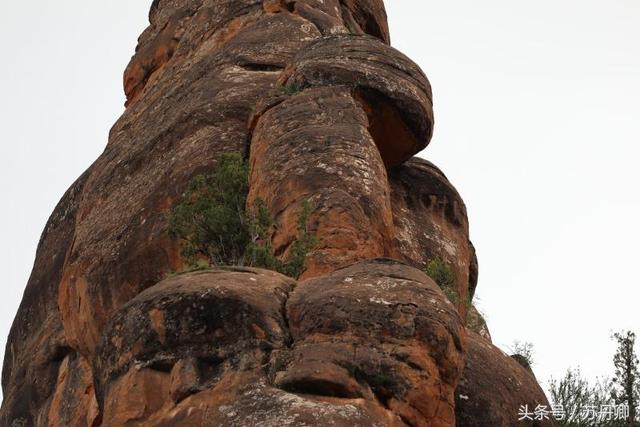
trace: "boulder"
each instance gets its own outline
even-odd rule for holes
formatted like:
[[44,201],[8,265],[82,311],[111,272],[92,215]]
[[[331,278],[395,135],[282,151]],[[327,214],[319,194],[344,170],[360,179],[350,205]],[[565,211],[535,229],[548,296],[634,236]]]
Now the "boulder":
[[478,274],[477,261],[474,248],[469,239],[469,227],[466,206],[458,192],[441,171],[429,161],[419,158],[413,158],[404,164],[390,170],[389,174],[396,243],[402,260],[424,270],[432,260],[440,260],[452,271],[454,300],[463,318],[475,291]]
[[391,208],[385,167],[373,140],[367,130],[367,118],[347,88],[343,87],[309,88],[293,94],[260,115],[256,122],[251,143],[249,210],[260,198],[275,218],[272,239],[276,254],[287,253],[298,232],[298,218],[304,202],[312,208],[308,227],[316,235],[319,242],[308,258],[306,271],[303,277],[313,277],[351,264],[364,259],[393,255],[393,230]]
[[[114,315],[104,331],[93,364],[98,400],[103,411],[103,422],[107,425],[127,425],[132,422],[141,423],[180,411],[181,403],[190,397],[212,389],[247,371],[259,376],[271,353],[286,346],[290,339],[284,312],[284,305],[294,285],[293,280],[266,270],[231,268],[184,274],[165,280],[139,294]],[[132,391],[137,390],[133,399],[122,399]]]
[[389,167],[398,165],[409,159],[428,145],[432,137],[434,121],[431,86],[420,67],[398,51],[373,37],[353,35],[341,35],[330,37],[324,37],[309,45],[297,55],[278,80],[283,86],[308,87],[341,86],[349,87],[367,115],[369,131],[379,149],[384,162]]
[[291,353],[274,379],[279,387],[292,392],[321,395],[346,399],[362,399],[374,401],[396,414],[405,424],[415,426],[451,426],[454,422],[454,390],[463,368],[465,346],[463,325],[455,308],[446,298],[438,286],[421,271],[394,261],[381,259],[365,261],[320,277],[302,282],[296,288],[287,305],[287,309],[293,342]]
[[532,372],[494,346],[484,338],[473,332],[469,332],[467,338],[467,352],[465,370],[455,392],[456,402],[456,427],[514,426],[528,426],[539,427],[556,425],[555,420],[549,415],[548,419],[530,419],[519,421],[519,414],[522,406],[526,406],[531,414],[540,404],[548,414],[551,410],[551,406]]

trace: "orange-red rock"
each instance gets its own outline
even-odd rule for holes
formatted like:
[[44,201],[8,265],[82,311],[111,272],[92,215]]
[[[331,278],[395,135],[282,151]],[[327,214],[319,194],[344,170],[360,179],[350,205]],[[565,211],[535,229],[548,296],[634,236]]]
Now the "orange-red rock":
[[429,161],[418,158],[414,158],[404,164],[390,170],[391,197],[398,250],[403,260],[419,268],[425,268],[430,261],[438,258],[444,261],[451,269],[454,276],[460,312],[465,316],[468,301],[472,299],[477,281],[477,262],[475,258],[475,251],[469,239],[469,227],[465,205],[459,194],[443,173]]
[[304,202],[308,202],[312,209],[309,226],[320,241],[309,257],[305,277],[313,277],[351,264],[359,260],[393,255],[393,227],[386,171],[381,157],[371,136],[367,130],[367,117],[346,87],[329,87],[308,89],[285,98],[260,116],[255,126],[251,143],[250,164],[251,168],[249,206],[259,198],[264,200],[269,211],[275,213],[273,239],[276,254],[286,252],[298,233],[298,216]]
[[365,36],[342,35],[331,37],[325,37],[309,45],[296,56],[280,78],[280,83],[301,88],[312,87],[345,86],[351,89],[352,93],[367,114],[369,131],[377,146],[385,163],[388,167],[399,165],[427,146],[432,136],[434,123],[431,86],[421,69],[412,61],[396,50],[373,37]]
[[[542,402],[535,378],[490,345],[487,327],[473,308],[466,327],[485,334],[484,342],[471,333],[468,356],[463,317],[477,282],[478,268],[463,201],[438,168],[412,157],[429,144],[434,124],[431,87],[420,67],[391,47],[383,0],[154,0],[149,23],[123,76],[128,108],[111,130],[105,151],[60,200],[42,235],[33,271],[7,342],[2,379],[4,398],[0,412],[1,426],[245,426],[249,425],[424,426],[464,425],[473,415],[494,425],[509,424],[516,401]],[[194,176],[214,170],[223,153],[242,152],[251,164],[249,207],[260,196],[276,220],[269,236],[278,256],[285,257],[296,234],[296,217],[304,200],[312,205],[309,228],[320,241],[309,255],[301,282],[265,270],[231,267],[166,277],[184,267],[179,243],[167,235],[167,215],[178,202]],[[461,304],[454,308],[436,284],[421,271],[436,256],[452,264]],[[479,392],[461,403],[459,395]]]
[[362,398],[379,402],[398,416],[408,425],[421,426],[449,426],[454,424],[454,390],[464,365],[464,338],[463,325],[456,310],[433,281],[420,271],[391,260],[373,260],[362,262],[319,278],[302,282],[296,288],[287,305],[287,309],[293,342],[290,358],[281,372],[276,375],[276,384],[288,391],[345,398]]

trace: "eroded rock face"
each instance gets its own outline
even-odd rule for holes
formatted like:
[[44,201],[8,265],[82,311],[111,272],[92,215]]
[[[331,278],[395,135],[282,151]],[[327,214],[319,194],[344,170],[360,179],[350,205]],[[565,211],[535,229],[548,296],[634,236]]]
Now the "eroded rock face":
[[[193,273],[166,280],[144,291],[115,314],[104,331],[94,364],[94,371],[97,375],[98,400],[104,410],[103,420],[106,425],[140,424],[152,419],[171,421],[183,408],[187,410],[195,401],[202,402],[203,396],[190,397],[225,384],[247,379],[248,374],[260,378],[265,371],[264,367],[273,352],[286,347],[290,340],[284,312],[284,305],[294,285],[293,280],[269,271],[250,269],[238,269]],[[121,399],[133,389],[141,390],[133,399]],[[217,411],[217,406],[206,407]]]
[[61,278],[66,253],[71,246],[75,224],[75,217],[87,174],[85,172],[64,195],[48,221],[40,241],[33,270],[8,338],[2,373],[3,395],[2,409],[0,411],[0,425],[8,425],[15,420],[33,423],[37,416],[46,419],[54,392],[59,386],[59,372],[66,357],[74,352],[67,344],[57,304],[57,285]]
[[251,169],[249,205],[259,198],[263,199],[271,212],[276,212],[273,240],[277,253],[286,251],[297,234],[297,218],[303,202],[308,202],[312,208],[309,226],[321,241],[309,257],[305,277],[313,277],[351,264],[359,260],[393,255],[393,230],[390,199],[385,167],[374,142],[367,130],[367,117],[352,96],[349,87],[308,88],[287,98],[261,115],[256,124],[251,145]]
[[405,424],[417,426],[446,426],[454,423],[453,392],[463,365],[464,343],[463,325],[457,312],[434,282],[418,270],[386,259],[362,262],[319,278],[299,283],[287,306],[293,342],[290,358],[285,370],[276,374],[276,382],[281,388],[295,392],[325,395],[346,398],[363,398],[377,401],[397,415]]
[[[486,366],[502,361],[502,355],[477,345],[474,335],[463,384],[459,382],[465,365],[467,302],[476,289],[478,268],[463,201],[444,175],[431,163],[412,157],[429,144],[434,123],[430,82],[419,67],[391,46],[383,0],[154,0],[149,24],[123,77],[128,108],[111,130],[106,150],[61,199],[42,236],[33,270],[7,343],[2,378],[4,398],[0,412],[1,426],[244,426],[248,425],[451,426],[475,411],[462,407],[453,390],[485,389]],[[286,257],[296,236],[297,215],[304,200],[311,205],[309,227],[319,240],[306,260],[306,270],[299,282],[267,270],[229,267],[172,276],[185,268],[178,242],[167,237],[167,218],[195,175],[215,170],[223,153],[241,152],[251,165],[248,207],[260,197],[275,219],[269,235],[277,256]],[[535,395],[535,381],[507,363],[494,381],[498,391],[484,398],[491,420],[506,421],[495,409]],[[421,271],[436,256],[452,265],[460,304],[455,308],[439,287]],[[525,387],[509,389],[509,378],[517,378]]]
[[475,250],[469,239],[469,227],[465,204],[457,191],[439,169],[429,161],[417,157],[391,170],[390,175],[391,195],[397,247],[403,260],[423,269],[431,261],[438,258],[444,261],[451,269],[454,277],[455,287],[458,297],[458,307],[464,318],[468,306],[467,301],[472,300],[477,282],[478,270]]
[[400,52],[372,37],[342,35],[333,37],[325,37],[309,45],[295,57],[291,64],[281,75],[280,80],[283,85],[293,85],[303,89],[307,87],[344,86],[351,88],[353,95],[367,114],[369,132],[377,145],[383,160],[388,167],[400,164],[427,146],[433,133],[433,118],[431,86],[420,68]]
[[548,401],[531,370],[526,368],[494,346],[484,338],[473,332],[467,332],[467,359],[463,376],[455,392],[456,396],[456,425],[460,427],[509,426],[523,425],[532,426],[556,426],[555,420],[532,420],[517,422],[520,405],[528,405],[532,412],[538,405],[544,405],[548,411],[550,406]]
[[[244,425],[251,421],[274,425],[291,420],[304,420],[318,426],[319,419],[330,420],[337,425],[450,425],[453,421],[453,388],[462,370],[463,351],[462,326],[458,314],[435,284],[420,271],[389,260],[375,260],[360,263],[327,276],[295,285],[293,280],[269,271],[254,269],[229,269],[185,274],[164,281],[144,291],[116,313],[105,329],[92,366],[96,376],[97,401],[102,409],[101,420],[104,425]],[[65,366],[59,375],[66,376],[69,368]],[[91,394],[93,408],[97,408],[96,398]]]
[[[251,420],[271,426],[286,420],[313,420],[317,426],[321,416],[340,425],[451,425],[454,419],[453,390],[462,371],[463,354],[462,325],[458,314],[436,285],[420,271],[390,260],[374,260],[362,262],[320,278],[299,283],[273,272],[255,269],[218,270],[181,275],[164,281],[144,291],[115,314],[105,329],[94,363],[98,401],[103,409],[102,422],[106,425],[188,424],[200,419],[203,425],[244,425]],[[122,399],[134,390],[136,395]]]

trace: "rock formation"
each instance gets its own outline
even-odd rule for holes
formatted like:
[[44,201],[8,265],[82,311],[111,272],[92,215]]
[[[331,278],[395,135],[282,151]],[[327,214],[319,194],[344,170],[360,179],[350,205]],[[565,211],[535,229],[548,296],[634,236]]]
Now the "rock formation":
[[[518,404],[548,404],[532,374],[492,346],[485,322],[470,304],[479,277],[475,252],[470,242],[465,204],[443,173],[432,164],[414,156],[429,144],[434,124],[430,83],[418,66],[391,46],[383,0],[154,0],[149,21],[124,76],[127,110],[113,127],[104,153],[68,190],[53,213],[39,243],[35,265],[8,340],[2,375],[4,398],[0,412],[1,426],[278,426],[282,425],[391,426],[516,425]],[[318,241],[306,258],[306,269],[298,281],[269,270],[237,266],[217,266],[209,270],[178,274],[186,269],[179,242],[167,235],[167,218],[194,176],[215,170],[223,153],[242,152],[250,165],[248,205],[261,199],[274,218],[268,237],[277,257],[289,253],[296,234],[296,216],[302,201],[310,201],[309,227]],[[434,259],[451,269],[448,289],[443,289],[424,272]]]

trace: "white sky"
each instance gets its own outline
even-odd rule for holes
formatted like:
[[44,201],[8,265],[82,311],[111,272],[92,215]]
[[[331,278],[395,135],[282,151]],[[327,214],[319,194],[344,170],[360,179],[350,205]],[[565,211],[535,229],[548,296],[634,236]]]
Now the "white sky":
[[[440,166],[465,198],[470,217],[472,238],[478,250],[480,265],[479,296],[496,344],[506,349],[515,339],[535,343],[535,370],[541,382],[579,364],[586,376],[610,375],[614,346],[609,337],[613,330],[630,329],[640,332],[638,261],[640,202],[638,161],[640,134],[640,3],[636,0],[494,0],[484,1],[386,0],[393,44],[422,66],[433,84],[436,108],[436,131],[432,144],[422,155]],[[104,149],[109,128],[123,111],[122,73],[146,24],[150,1],[112,0],[103,3],[72,0],[61,2],[1,0],[0,35],[4,47],[0,63],[0,201],[0,267],[4,281],[0,291],[0,345],[2,349],[30,272],[40,233],[61,195]]]

